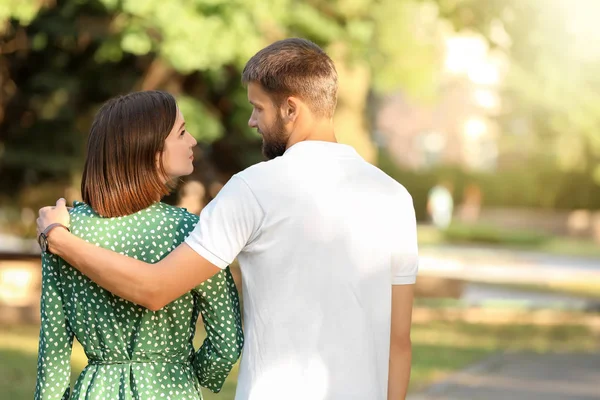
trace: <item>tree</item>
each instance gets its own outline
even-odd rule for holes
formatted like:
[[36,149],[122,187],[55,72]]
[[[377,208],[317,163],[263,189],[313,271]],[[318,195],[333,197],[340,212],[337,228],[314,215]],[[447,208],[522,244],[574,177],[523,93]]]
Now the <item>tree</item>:
[[292,36],[306,37],[327,49],[335,59],[340,71],[341,85],[337,123],[342,141],[352,144],[368,159],[374,160],[375,149],[370,138],[369,122],[366,116],[367,99],[374,93],[401,87],[412,94],[433,94],[433,73],[438,52],[439,24],[432,3],[413,0],[306,0],[183,0],[161,1],[105,0],[75,1],[0,0],[1,51],[0,68],[0,150],[0,189],[5,201],[35,207],[52,201],[66,187],[78,188],[87,130],[92,117],[101,103],[114,95],[134,90],[163,89],[175,94],[192,132],[200,142],[203,156],[197,178],[206,183],[215,180],[225,181],[232,173],[260,160],[260,138],[246,126],[250,110],[239,76],[244,64],[258,49],[277,39]]

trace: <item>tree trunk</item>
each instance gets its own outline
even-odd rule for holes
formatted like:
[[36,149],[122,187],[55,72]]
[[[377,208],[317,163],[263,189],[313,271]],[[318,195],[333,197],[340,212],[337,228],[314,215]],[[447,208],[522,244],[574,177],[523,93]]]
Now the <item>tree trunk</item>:
[[369,122],[367,116],[367,101],[371,84],[371,72],[367,63],[362,60],[355,60],[349,61],[346,49],[343,45],[337,44],[330,47],[328,52],[334,60],[338,74],[338,104],[334,120],[336,136],[339,142],[350,145],[368,162],[375,163],[377,156],[377,149],[372,140]]

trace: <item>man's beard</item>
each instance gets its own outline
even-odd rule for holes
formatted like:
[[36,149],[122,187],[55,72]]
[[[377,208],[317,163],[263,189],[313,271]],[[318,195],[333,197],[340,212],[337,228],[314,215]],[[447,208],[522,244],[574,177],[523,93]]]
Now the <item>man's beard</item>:
[[263,137],[262,152],[265,157],[270,160],[283,155],[286,150],[288,137],[285,131],[283,120],[278,114],[272,126],[268,127],[265,131],[258,130]]

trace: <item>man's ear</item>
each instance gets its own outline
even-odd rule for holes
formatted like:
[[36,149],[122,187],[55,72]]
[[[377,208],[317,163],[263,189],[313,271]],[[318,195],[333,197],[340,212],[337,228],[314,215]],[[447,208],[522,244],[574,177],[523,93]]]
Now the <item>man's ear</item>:
[[282,109],[282,116],[286,122],[295,122],[298,116],[300,109],[300,101],[297,97],[290,96],[284,101]]

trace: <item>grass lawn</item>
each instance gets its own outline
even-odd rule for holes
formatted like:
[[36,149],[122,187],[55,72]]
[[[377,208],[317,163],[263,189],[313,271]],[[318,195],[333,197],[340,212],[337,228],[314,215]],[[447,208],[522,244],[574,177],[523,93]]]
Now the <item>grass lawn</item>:
[[[505,350],[545,352],[554,351],[590,351],[599,349],[600,337],[585,328],[576,326],[546,327],[524,326],[493,326],[436,322],[423,325],[416,324],[413,328],[413,365],[411,385],[413,391],[456,370],[496,352]],[[0,327],[0,398],[13,400],[32,399],[35,384],[37,351],[37,327]],[[207,400],[233,400],[237,370],[237,365],[220,394],[216,395],[206,390],[203,397]],[[73,382],[86,363],[86,358],[80,346],[76,344],[72,358]],[[199,331],[196,344],[200,343],[204,333]]]

